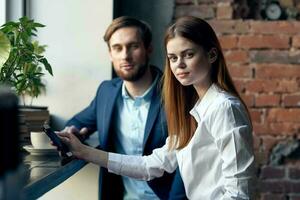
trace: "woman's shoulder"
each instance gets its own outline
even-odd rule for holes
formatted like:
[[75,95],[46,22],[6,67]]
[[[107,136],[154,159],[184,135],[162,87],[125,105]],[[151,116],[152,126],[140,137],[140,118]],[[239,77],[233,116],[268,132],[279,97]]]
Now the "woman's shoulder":
[[225,91],[221,90],[218,93],[218,94],[210,106],[207,114],[225,114],[229,112],[233,112],[235,110],[241,110],[244,112],[245,109],[243,104],[239,98]]

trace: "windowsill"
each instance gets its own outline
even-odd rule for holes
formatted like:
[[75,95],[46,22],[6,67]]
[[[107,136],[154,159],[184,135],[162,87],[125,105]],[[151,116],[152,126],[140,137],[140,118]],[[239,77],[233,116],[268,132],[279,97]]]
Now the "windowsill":
[[[69,161],[62,159],[57,155],[45,156],[34,156],[26,153],[23,158],[23,165],[25,165],[26,173],[28,176],[27,182],[23,190],[23,195],[21,195],[27,199],[35,199],[39,197],[52,189],[67,179],[78,171],[82,168],[87,164],[85,161],[81,160],[74,159]],[[97,147],[98,142],[98,138],[97,133],[93,133],[86,142],[91,146]]]

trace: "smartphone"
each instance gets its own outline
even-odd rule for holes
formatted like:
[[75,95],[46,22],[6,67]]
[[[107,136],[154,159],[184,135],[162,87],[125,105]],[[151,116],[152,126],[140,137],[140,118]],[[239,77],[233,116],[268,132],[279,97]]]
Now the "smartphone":
[[44,124],[43,126],[43,130],[46,134],[51,140],[56,147],[57,147],[60,152],[61,150],[62,155],[64,156],[71,157],[73,155],[72,152],[69,151],[69,149],[66,144],[65,145],[57,135],[51,128],[48,124]]

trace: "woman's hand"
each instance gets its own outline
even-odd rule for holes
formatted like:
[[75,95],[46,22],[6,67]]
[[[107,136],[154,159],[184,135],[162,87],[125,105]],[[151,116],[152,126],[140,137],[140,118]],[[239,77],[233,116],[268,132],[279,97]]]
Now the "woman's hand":
[[74,126],[70,126],[72,127],[67,127],[63,130],[59,132],[56,132],[59,137],[61,138],[62,142],[66,144],[67,145],[69,149],[76,158],[84,160],[88,162],[91,162],[98,165],[102,167],[107,167],[108,159],[108,153],[104,151],[88,146],[84,144],[79,140],[77,135],[75,135],[76,133],[82,135],[82,134],[86,134],[89,130],[86,128],[82,128],[79,132],[78,129]]
[[80,140],[70,131],[69,132],[62,130],[64,131],[58,132],[57,131],[57,135],[61,138],[62,142],[63,142],[67,145],[69,149],[75,157],[80,158],[78,159],[82,159],[86,156],[84,156],[87,150],[88,149],[86,145],[82,144]]

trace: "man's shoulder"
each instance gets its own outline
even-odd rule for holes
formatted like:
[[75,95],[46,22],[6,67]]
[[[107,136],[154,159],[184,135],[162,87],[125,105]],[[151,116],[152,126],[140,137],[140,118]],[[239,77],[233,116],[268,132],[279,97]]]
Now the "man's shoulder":
[[151,65],[151,69],[154,74],[159,76],[160,78],[162,75],[162,70],[156,66],[155,65]]
[[115,87],[122,83],[122,79],[121,79],[117,77],[118,78],[114,78],[110,80],[105,80],[100,84],[99,88],[101,89]]

